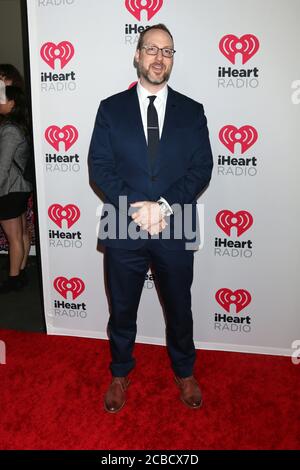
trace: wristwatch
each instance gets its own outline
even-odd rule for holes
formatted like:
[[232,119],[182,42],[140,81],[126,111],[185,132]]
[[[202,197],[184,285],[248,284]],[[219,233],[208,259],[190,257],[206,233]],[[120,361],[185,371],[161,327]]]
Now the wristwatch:
[[159,199],[157,202],[158,202],[160,209],[161,212],[163,217],[168,216],[172,214],[172,212],[168,206],[164,201]]

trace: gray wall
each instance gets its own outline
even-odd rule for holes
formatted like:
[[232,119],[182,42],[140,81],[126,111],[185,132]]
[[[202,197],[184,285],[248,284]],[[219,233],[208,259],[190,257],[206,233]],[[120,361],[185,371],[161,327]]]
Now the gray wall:
[[0,0],[0,63],[11,63],[16,67],[24,77],[23,51],[22,44],[21,14],[20,0]]

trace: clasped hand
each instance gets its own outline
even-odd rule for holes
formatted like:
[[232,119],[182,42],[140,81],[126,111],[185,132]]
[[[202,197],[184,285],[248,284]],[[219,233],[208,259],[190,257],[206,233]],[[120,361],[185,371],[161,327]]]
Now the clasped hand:
[[151,236],[160,233],[168,225],[162,215],[159,204],[157,202],[143,201],[131,203],[131,207],[138,208],[138,210],[132,214],[132,218],[143,230],[147,230]]

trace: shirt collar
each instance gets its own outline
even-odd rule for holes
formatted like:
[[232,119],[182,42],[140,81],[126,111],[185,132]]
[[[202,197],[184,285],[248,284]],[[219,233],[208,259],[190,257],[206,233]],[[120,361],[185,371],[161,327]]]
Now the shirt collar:
[[164,104],[166,104],[168,93],[168,88],[167,84],[160,90],[156,93],[154,94],[145,89],[138,80],[137,87],[137,93],[139,98],[143,103],[146,99],[147,101],[148,96],[154,95]]

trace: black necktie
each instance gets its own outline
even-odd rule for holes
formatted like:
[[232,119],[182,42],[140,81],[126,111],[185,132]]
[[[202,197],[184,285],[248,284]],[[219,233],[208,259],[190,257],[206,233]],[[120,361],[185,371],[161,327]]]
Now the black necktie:
[[154,159],[157,153],[158,146],[159,140],[159,132],[158,115],[154,103],[156,96],[148,96],[150,102],[148,106],[147,113],[147,124],[148,146],[148,150],[150,161],[151,167],[152,167]]

